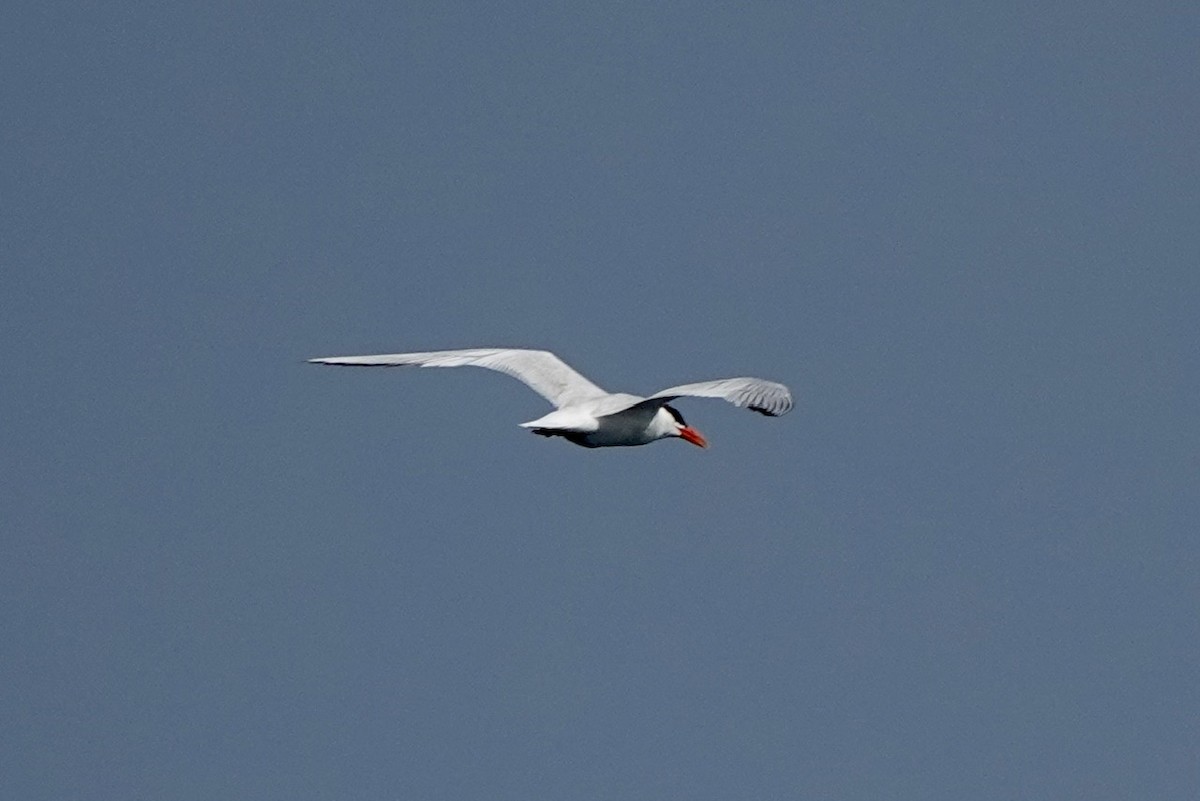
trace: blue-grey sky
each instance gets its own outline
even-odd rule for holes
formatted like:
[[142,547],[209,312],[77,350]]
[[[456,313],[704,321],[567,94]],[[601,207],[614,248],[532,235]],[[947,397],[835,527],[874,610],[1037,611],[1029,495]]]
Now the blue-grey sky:
[[[1200,431],[1196,413],[1200,382],[1200,12],[1188,4],[1070,3],[430,4],[16,4],[3,25],[0,142],[3,381],[0,435],[0,796],[16,799],[947,799],[1194,799],[1200,791]],[[711,400],[678,404],[712,443],[588,451],[517,428],[549,407],[514,380],[480,370],[339,370],[303,365],[308,356],[500,345],[551,348],[607,390],[647,393],[674,383],[748,373],[789,383],[797,411],[769,420]]]

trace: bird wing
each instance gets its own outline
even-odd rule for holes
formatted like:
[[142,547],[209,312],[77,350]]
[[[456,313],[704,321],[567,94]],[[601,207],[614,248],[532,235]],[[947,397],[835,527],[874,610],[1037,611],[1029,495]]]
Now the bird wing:
[[793,408],[793,402],[790,391],[782,384],[752,377],[737,377],[682,385],[665,389],[649,397],[646,401],[660,401],[664,403],[681,396],[720,398],[740,407],[745,407],[768,416],[777,416],[785,414]]
[[538,350],[481,348],[457,350],[359,356],[331,357],[310,359],[309,363],[356,366],[402,366],[445,367],[476,366],[501,372],[516,378],[558,407],[606,396],[606,392],[591,382],[550,352]]

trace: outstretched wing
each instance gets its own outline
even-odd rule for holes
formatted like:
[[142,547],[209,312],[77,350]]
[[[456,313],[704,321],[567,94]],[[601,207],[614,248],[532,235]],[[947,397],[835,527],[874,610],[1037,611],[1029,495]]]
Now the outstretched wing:
[[309,359],[310,363],[353,366],[401,366],[446,367],[473,366],[494,370],[515,377],[559,408],[589,399],[606,396],[605,392],[548,351],[516,349],[481,349],[454,350],[359,356],[331,357]]
[[740,407],[747,407],[751,410],[769,416],[783,415],[793,408],[793,400],[787,387],[778,383],[750,377],[740,377],[687,384],[665,389],[649,397],[646,401],[659,400],[666,402],[681,396],[687,396],[723,399]]

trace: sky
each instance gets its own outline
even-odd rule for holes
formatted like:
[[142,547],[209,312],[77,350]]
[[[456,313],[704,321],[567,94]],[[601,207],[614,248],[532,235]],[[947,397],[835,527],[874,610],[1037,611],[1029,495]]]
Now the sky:
[[[880,799],[1195,799],[1200,791],[1200,430],[1195,409],[1200,387],[1200,11],[1188,4],[1068,3],[349,3],[16,3],[0,33],[1,339],[5,350],[0,419],[0,796],[24,799]],[[306,357],[486,346],[550,348],[606,390],[645,394],[688,381],[751,374],[789,384],[797,409],[774,420],[702,398],[676,404],[712,445],[704,451],[678,440],[594,452],[518,428],[550,407],[512,378],[481,370],[348,370],[305,365]]]

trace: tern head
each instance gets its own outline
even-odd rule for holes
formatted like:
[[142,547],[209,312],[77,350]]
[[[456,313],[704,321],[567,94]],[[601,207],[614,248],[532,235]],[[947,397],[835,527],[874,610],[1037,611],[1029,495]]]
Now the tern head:
[[707,448],[707,441],[697,430],[688,425],[681,414],[671,406],[664,404],[657,415],[661,416],[665,412],[670,421],[664,420],[668,427],[665,436],[672,436],[681,438],[688,442],[703,448]]

